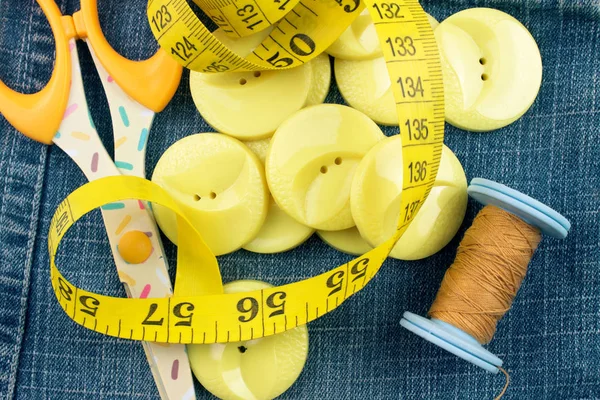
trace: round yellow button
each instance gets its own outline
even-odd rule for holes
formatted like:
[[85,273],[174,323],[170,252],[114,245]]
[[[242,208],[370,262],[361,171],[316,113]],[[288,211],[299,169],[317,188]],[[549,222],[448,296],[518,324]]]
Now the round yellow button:
[[[204,133],[185,137],[169,147],[159,160],[152,176],[152,181],[165,189],[177,202],[186,216],[201,234],[205,242],[216,255],[222,255],[236,250],[252,239],[259,231],[266,218],[269,198],[265,180],[263,166],[255,155],[239,141],[225,135],[209,133]],[[177,244],[177,229],[175,213],[159,205],[153,205],[157,222],[161,229],[170,240]]]
[[[309,65],[303,65],[293,69],[277,71],[206,73],[191,71],[190,76],[190,87],[193,100],[198,110],[207,123],[218,131],[235,137],[241,140],[254,140],[269,137],[285,119],[305,105],[311,87],[313,68]],[[226,38],[227,45],[239,55],[247,55],[261,42],[266,33],[261,33],[237,40]],[[222,38],[223,34],[217,34],[216,37]]]
[[[275,201],[271,197],[267,217],[261,229],[252,241],[242,247],[249,251],[268,254],[282,252],[290,250],[298,246],[304,242],[314,233],[314,229],[301,224],[292,218],[278,207]],[[269,138],[256,141],[244,142],[253,153],[264,163],[271,139]]]
[[374,59],[359,61],[352,61],[335,58],[334,68],[337,84],[341,94],[347,103],[352,107],[364,113],[376,122],[383,125],[398,125],[398,114],[384,57],[380,56]]
[[344,230],[336,231],[317,231],[318,236],[326,243],[338,251],[353,255],[362,255],[373,249],[361,236],[357,228],[353,227]]
[[322,53],[308,63],[312,69],[312,79],[310,88],[305,106],[317,105],[323,103],[329,91],[331,82],[331,67],[329,55]]
[[[284,393],[298,378],[305,364],[308,352],[308,331],[306,326],[300,326],[279,334],[249,341],[223,344],[197,345],[187,345],[188,355],[193,373],[203,386],[214,395],[221,399],[230,400],[263,400],[272,399]],[[226,294],[260,290],[272,286],[258,281],[238,281],[224,285],[224,290]]]
[[[325,52],[336,58],[355,61],[372,59],[383,55],[374,25],[368,10],[364,9],[358,17],[353,22]],[[434,30],[439,24],[438,21],[427,13],[427,18]]]
[[153,250],[152,244],[148,236],[144,233],[140,231],[135,230],[124,233],[119,241],[118,248],[119,253],[123,259],[125,261],[130,264],[140,264],[147,260]]
[[303,243],[314,233],[314,229],[301,224],[295,220],[279,208],[275,201],[271,199],[267,217],[260,231],[252,241],[243,246],[244,249],[252,252],[268,254],[283,252],[293,249]]
[[[398,126],[398,118],[395,101],[385,60],[381,54],[362,60],[355,58],[336,58],[334,64],[334,71],[338,87],[342,96],[350,106],[364,113],[376,122],[383,125]],[[407,51],[414,51],[416,43],[412,39],[408,38],[402,44]],[[430,23],[436,22],[431,16]]]
[[541,84],[542,74],[542,64],[540,52],[534,39],[526,28],[518,21],[511,16],[501,11],[485,8],[476,8],[462,11],[453,15],[441,23],[435,32],[441,56],[446,104],[446,119],[450,124],[466,130],[475,131],[487,131],[501,128],[515,121],[527,111],[535,100]]
[[265,139],[261,139],[253,141],[247,141],[243,142],[259,159],[264,165],[266,157],[268,150],[270,144],[271,138],[267,138]]
[[426,16],[427,14],[428,21],[432,29],[435,30],[439,25],[439,23],[436,18],[427,13]]
[[[309,91],[305,106],[322,104],[329,91],[331,80],[331,67],[329,58],[327,54],[323,53],[316,57],[308,63],[312,70],[312,77]],[[273,28],[272,26],[264,30],[255,34],[241,38],[232,38],[225,33],[221,27],[212,33],[216,37],[225,45],[241,57],[247,57],[271,32]]]
[[266,175],[270,190],[280,208],[302,224],[316,229],[329,230],[340,230],[354,226],[350,208],[350,190],[355,170],[362,157],[377,143],[385,137],[377,125],[363,114],[349,107],[331,104],[323,104],[304,109],[296,113],[282,124],[273,136],[266,162]]
[[[400,205],[403,181],[403,170],[401,137],[397,135],[380,142],[365,156],[357,169],[352,188],[351,198],[352,214],[362,237],[372,246],[379,245],[392,236],[396,228],[400,215],[404,216],[412,210],[400,210]],[[439,169],[434,186],[424,204],[390,254],[391,257],[406,260],[414,260],[427,257],[439,251],[454,237],[464,218],[467,202],[467,182],[462,166],[454,154],[444,145]],[[427,175],[428,165],[420,165],[418,173]]]
[[353,22],[326,51],[329,54],[336,58],[348,60],[362,60],[371,59],[382,55],[382,51],[379,42],[376,31],[368,10],[364,9],[358,17]]

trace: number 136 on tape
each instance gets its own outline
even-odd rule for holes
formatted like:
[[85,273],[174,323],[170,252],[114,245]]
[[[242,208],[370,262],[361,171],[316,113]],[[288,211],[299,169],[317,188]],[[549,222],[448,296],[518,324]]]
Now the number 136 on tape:
[[[280,17],[277,27],[246,60],[234,54],[212,36],[193,13],[185,0],[150,0],[148,7],[150,24],[161,47],[184,65],[208,72],[294,67],[310,60],[328,47],[366,6],[373,19],[388,69],[396,102],[403,147],[403,187],[397,231],[390,239],[362,256],[322,274],[296,283],[244,293],[225,294],[216,258],[170,196],[154,183],[135,177],[111,177],[86,184],[69,195],[58,208],[52,220],[48,239],[52,285],[58,301],[70,318],[89,329],[108,335],[137,340],[174,343],[220,343],[247,340],[275,334],[307,323],[331,311],[368,284],[379,270],[394,245],[404,232],[430,192],[437,174],[443,141],[444,119],[443,83],[437,45],[425,13],[416,0],[357,3],[340,0],[290,0]],[[179,242],[175,290],[171,298],[134,299],[118,298],[89,292],[70,283],[57,269],[56,256],[59,242],[74,223],[85,214],[102,205],[132,198],[160,204],[177,213]],[[242,3],[224,1],[218,5],[206,0],[199,3],[202,9],[214,19],[230,25],[233,37],[240,24],[225,18],[231,13],[224,8],[239,6],[248,11]],[[271,12],[283,4],[269,0],[256,0],[266,18],[277,14]]]

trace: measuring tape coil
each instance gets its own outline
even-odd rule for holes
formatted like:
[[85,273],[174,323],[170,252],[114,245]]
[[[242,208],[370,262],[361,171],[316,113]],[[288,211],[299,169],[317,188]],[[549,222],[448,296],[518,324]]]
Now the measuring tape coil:
[[[150,0],[147,10],[151,28],[162,48],[187,68],[205,72],[268,70],[292,68],[307,62],[322,52],[337,38],[365,7],[369,10],[377,31],[392,84],[401,129],[404,179],[398,227],[394,235],[378,247],[351,261],[320,275],[296,283],[245,293],[225,294],[216,258],[173,200],[164,190],[148,181],[132,177],[112,177],[86,184],[67,197],[58,208],[52,220],[48,238],[52,286],[59,302],[69,317],[86,328],[108,335],[128,339],[170,343],[222,343],[254,339],[275,334],[307,323],[333,310],[373,279],[396,242],[402,235],[433,187],[441,156],[444,128],[444,100],[442,75],[437,45],[425,12],[416,0],[379,1],[341,0],[262,1],[221,3],[217,2],[198,2],[201,8],[223,28],[231,27],[228,34],[240,37],[264,28],[262,22],[248,28],[247,12],[261,9],[268,27],[274,21],[279,21],[269,36],[246,58],[240,57],[219,42],[200,21],[185,0]],[[57,269],[56,256],[60,241],[71,226],[85,214],[106,204],[130,198],[161,204],[177,213],[179,242],[177,275],[174,296],[169,298],[131,299],[111,297],[89,292],[70,283]],[[427,124],[430,134],[417,138],[401,127],[412,123]],[[415,44],[415,53],[398,52],[394,47],[408,36]],[[233,16],[227,7],[243,11]],[[240,21],[245,25],[247,32],[240,28]],[[251,11],[248,3],[257,6]]]

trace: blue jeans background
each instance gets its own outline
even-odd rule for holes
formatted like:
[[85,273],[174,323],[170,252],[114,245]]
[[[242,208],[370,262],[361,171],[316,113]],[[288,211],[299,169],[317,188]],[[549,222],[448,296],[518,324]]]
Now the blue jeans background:
[[[543,57],[544,80],[537,102],[521,120],[495,133],[467,133],[447,126],[446,142],[463,163],[468,179],[479,176],[501,181],[536,198],[563,213],[574,225],[565,241],[545,238],[531,263],[528,274],[510,312],[503,319],[488,349],[503,359],[512,379],[506,399],[600,399],[600,192],[600,3],[596,0],[422,0],[427,11],[440,20],[461,9],[478,6],[498,8],[515,16],[528,27],[538,42]],[[74,163],[58,147],[48,147],[24,138],[0,117],[0,397],[26,399],[154,399],[158,398],[140,343],[106,337],[75,325],[59,307],[50,288],[46,239],[50,219],[59,201],[86,181]],[[437,255],[419,262],[388,261],[376,279],[363,291],[337,310],[310,324],[310,354],[304,372],[283,398],[369,399],[374,398],[439,399],[489,399],[500,391],[505,377],[488,374],[400,328],[399,320],[406,309],[424,315],[434,298],[445,270],[451,264],[461,235],[481,207],[471,200],[466,218],[456,239]],[[44,16],[34,0],[0,0],[0,78],[16,90],[32,93],[42,88],[52,73],[54,43]],[[277,285],[307,278],[349,260],[349,256],[337,252],[314,237],[294,251],[277,255],[258,255],[243,251],[219,258],[224,280],[257,279]],[[106,294],[125,296],[115,272],[100,215],[96,210],[68,232],[59,260],[62,270],[73,283]],[[145,1],[99,0],[101,20],[108,39],[118,51],[131,58],[147,58],[157,47],[146,24]],[[149,175],[162,152],[176,140],[191,133],[211,131],[194,108],[185,74],[179,91],[165,111],[157,116],[150,136],[148,152]],[[112,131],[105,96],[84,43],[78,43],[91,113],[107,148],[113,149]],[[58,1],[63,12],[71,14],[79,8],[77,0]],[[327,102],[344,102],[333,85]],[[173,266],[176,249],[164,239]],[[198,385],[198,398],[212,397]]]

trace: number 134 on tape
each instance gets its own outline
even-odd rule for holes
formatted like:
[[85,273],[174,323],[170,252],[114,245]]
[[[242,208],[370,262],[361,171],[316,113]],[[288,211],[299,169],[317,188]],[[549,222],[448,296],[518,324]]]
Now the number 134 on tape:
[[[86,184],[69,195],[58,208],[52,220],[48,239],[52,285],[58,301],[70,318],[89,329],[108,335],[137,340],[174,343],[220,343],[253,339],[278,333],[307,323],[333,310],[366,285],[375,276],[394,245],[406,229],[432,188],[440,161],[444,127],[443,83],[437,45],[425,13],[415,0],[382,2],[365,2],[375,25],[389,73],[396,102],[403,147],[403,187],[397,231],[390,239],[362,256],[322,274],[296,283],[244,293],[225,294],[216,258],[170,196],[159,187],[143,179],[123,176],[107,178]],[[111,297],[87,291],[72,284],[60,273],[55,262],[59,242],[74,223],[85,214],[105,204],[131,198],[161,204],[177,213],[179,242],[175,291],[171,298],[131,299]],[[259,48],[246,59],[235,55],[206,30],[184,0],[151,0],[147,9],[151,26],[162,48],[187,66],[209,72],[256,69],[273,69],[293,67],[308,61],[327,47],[352,21],[365,5],[355,2],[290,0],[289,11]],[[208,1],[199,3],[206,13],[214,17],[219,10]],[[282,5],[263,0],[259,2],[265,14]],[[276,54],[292,62],[273,62],[268,61]],[[183,59],[169,49],[179,49],[190,57]],[[234,5],[224,1],[222,8]]]

